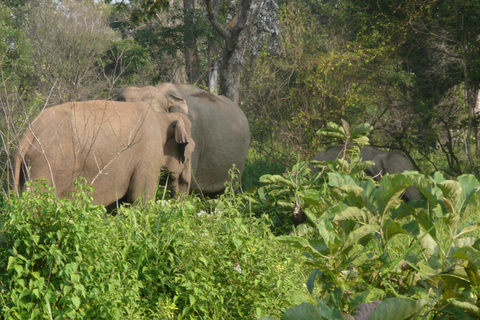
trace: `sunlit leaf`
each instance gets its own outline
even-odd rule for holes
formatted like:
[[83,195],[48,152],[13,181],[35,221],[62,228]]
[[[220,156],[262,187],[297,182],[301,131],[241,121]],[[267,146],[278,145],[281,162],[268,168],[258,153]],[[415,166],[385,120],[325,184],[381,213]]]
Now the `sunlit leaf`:
[[438,186],[442,191],[447,205],[453,212],[457,213],[460,208],[461,204],[462,196],[462,188],[460,183],[456,181],[451,180],[447,180],[438,184]]
[[386,234],[388,239],[390,239],[394,236],[398,234],[408,234],[406,230],[404,229],[400,223],[389,218],[385,220],[384,225],[384,230]]
[[390,298],[383,301],[375,310],[371,315],[370,320],[402,320],[412,316],[419,311],[429,303],[427,299],[414,300],[403,298]]
[[476,189],[475,191],[468,195],[468,196],[464,204],[464,208],[462,211],[462,220],[464,221],[468,219],[472,216],[477,214],[480,213],[480,189]]
[[475,249],[472,247],[463,247],[456,249],[452,256],[456,258],[458,258],[466,260],[473,264],[477,269],[480,269],[480,252]]
[[456,307],[461,308],[470,312],[472,312],[478,315],[480,310],[480,308],[473,304],[466,301],[459,301],[455,299],[449,299],[448,302],[452,305]]
[[369,217],[368,213],[363,210],[356,207],[347,207],[346,209],[341,212],[337,213],[334,218],[333,221],[341,221],[345,220],[356,221],[361,223],[368,224],[369,222]]
[[388,174],[382,178],[382,179],[376,193],[377,197],[378,209],[383,215],[389,207],[399,199],[401,195],[412,183],[411,179],[402,174],[398,174],[390,175]]
[[364,237],[367,236],[380,229],[380,225],[367,224],[369,225],[364,225],[356,229],[349,234],[342,247],[341,251],[343,251],[347,249],[351,246],[356,243]]

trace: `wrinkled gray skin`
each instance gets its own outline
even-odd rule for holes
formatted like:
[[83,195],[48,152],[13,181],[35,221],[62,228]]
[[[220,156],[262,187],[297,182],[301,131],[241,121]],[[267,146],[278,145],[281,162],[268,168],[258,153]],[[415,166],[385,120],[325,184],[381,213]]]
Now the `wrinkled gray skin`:
[[33,121],[22,137],[15,159],[15,183],[17,190],[25,191],[25,181],[45,178],[54,186],[58,197],[65,198],[73,190],[75,179],[82,175],[95,189],[94,204],[115,205],[118,200],[133,203],[154,199],[161,171],[170,171],[168,188],[174,192],[189,193],[191,179],[191,157],[195,144],[191,136],[191,122],[185,115],[177,113],[170,114],[153,110],[148,104],[142,102],[132,103],[98,100],[92,101],[67,103],[46,109]]
[[[406,156],[398,152],[394,152],[384,151],[371,146],[360,147],[360,157],[365,161],[373,161],[374,165],[370,168],[366,170],[368,174],[374,177],[378,180],[387,173],[391,174],[400,173],[407,171],[412,171],[413,169],[410,162]],[[343,156],[343,150],[344,146],[336,146],[326,151],[324,150],[317,153],[313,160],[322,161],[332,161]],[[406,189],[404,196],[407,200],[419,200],[419,193],[417,188],[412,186]]]
[[133,87],[128,87],[119,92],[118,101],[143,101],[151,104],[153,108],[162,109],[166,112],[177,112],[187,114],[184,110],[188,110],[188,116],[192,124],[192,136],[196,144],[192,157],[192,191],[211,196],[224,192],[224,183],[230,179],[228,172],[234,164],[240,171],[239,181],[244,168],[250,141],[250,134],[248,121],[245,115],[238,105],[224,96],[215,96],[190,84],[180,84],[162,83],[155,87],[149,86],[143,88]]

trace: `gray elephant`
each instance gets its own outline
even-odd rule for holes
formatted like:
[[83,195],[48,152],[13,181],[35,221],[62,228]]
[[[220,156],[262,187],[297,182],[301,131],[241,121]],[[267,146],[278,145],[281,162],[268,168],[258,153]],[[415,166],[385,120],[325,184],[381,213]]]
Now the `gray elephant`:
[[215,96],[190,84],[180,84],[162,83],[155,87],[149,86],[143,88],[133,87],[128,87],[119,92],[118,101],[141,101],[151,104],[154,109],[162,109],[166,112],[187,114],[192,124],[192,136],[196,144],[192,157],[192,191],[211,196],[224,192],[225,182],[229,180],[229,170],[234,165],[240,170],[239,181],[244,169],[250,142],[250,134],[248,121],[245,115],[238,105],[224,96]]
[[[408,158],[399,152],[394,152],[384,151],[371,146],[360,147],[360,157],[365,161],[373,161],[374,165],[365,171],[378,180],[387,173],[391,174],[400,173],[413,170],[412,166]],[[344,146],[336,146],[327,150],[323,150],[317,153],[313,160],[322,161],[332,161],[343,156],[343,152]],[[404,196],[407,200],[419,200],[419,193],[416,187],[413,186],[406,189]]]
[[155,111],[147,104],[142,102],[134,103],[101,100],[93,101],[64,103],[44,110],[31,124],[22,137],[15,158],[15,185],[17,190],[25,191],[25,181],[45,178],[55,187],[57,196],[61,198],[67,197],[74,187],[74,180],[82,175],[95,189],[94,204],[115,205],[118,200],[132,203],[139,202],[143,203],[154,198],[162,170],[170,172],[168,188],[174,192],[188,193],[191,181],[191,159],[195,144],[191,136],[191,123],[187,116],[177,113],[168,113]]

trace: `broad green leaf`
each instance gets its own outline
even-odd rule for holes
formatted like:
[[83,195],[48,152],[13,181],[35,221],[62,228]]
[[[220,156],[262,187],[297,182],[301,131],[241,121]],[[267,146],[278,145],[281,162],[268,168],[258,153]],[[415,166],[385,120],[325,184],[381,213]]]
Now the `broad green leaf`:
[[77,310],[80,305],[80,298],[76,296],[74,296],[73,298],[72,296],[72,300],[71,298],[73,305],[74,303],[75,308],[77,308]]
[[350,167],[350,174],[357,174],[363,172],[367,169],[371,167],[373,165],[373,161],[357,161],[352,163]]
[[425,234],[425,236],[423,232],[419,236],[420,238],[423,234],[424,235],[422,239],[420,241],[420,245],[423,250],[424,248],[425,253],[429,256],[435,256],[439,254],[440,250],[440,248],[438,244],[429,233]]
[[478,224],[473,224],[475,225],[470,225],[466,226],[463,228],[459,229],[457,234],[456,236],[457,238],[461,236],[462,235],[466,234],[470,232],[472,232],[478,229]]
[[472,247],[462,247],[454,251],[452,256],[456,258],[458,258],[466,260],[473,264],[477,269],[480,269],[480,252],[475,249]]
[[288,186],[295,189],[296,188],[296,184],[294,182],[287,179],[282,176],[278,175],[273,175],[267,174],[260,177],[259,181],[263,183],[268,184],[281,185]]
[[384,225],[384,229],[386,236],[387,234],[388,239],[390,239],[394,236],[398,234],[408,234],[406,230],[402,228],[402,226],[401,224],[389,218],[385,220]]
[[412,316],[419,311],[426,305],[428,304],[428,299],[413,300],[405,298],[390,298],[383,301],[375,310],[371,315],[370,320],[401,320],[406,319]]
[[[465,268],[459,265],[454,265],[447,270],[438,274],[437,277],[441,278],[444,283],[444,288],[448,290],[449,289],[457,290],[459,288],[463,288],[470,289],[471,287],[470,278]],[[435,277],[431,279],[434,281],[439,281]]]
[[345,200],[347,204],[353,206],[362,207],[366,206],[364,202],[365,197],[364,190],[360,186],[352,185],[346,185],[339,188],[340,191],[346,194]]
[[341,212],[337,213],[334,218],[333,221],[342,221],[346,220],[355,221],[365,224],[368,224],[370,219],[368,213],[365,211],[356,207],[347,207],[346,209]]
[[288,309],[283,315],[280,320],[322,320],[322,319],[315,308],[311,303],[309,303],[305,302],[301,304]]
[[356,243],[361,239],[366,236],[371,234],[376,231],[380,229],[380,226],[375,224],[367,224],[369,225],[364,225],[356,229],[349,234],[342,247],[341,252],[345,251],[347,249],[352,245]]
[[[286,311],[281,318],[281,320],[339,320],[343,319],[341,312],[337,309],[327,306],[324,302],[320,300],[316,306],[305,302],[297,306],[291,308]],[[352,319],[347,317],[346,319]]]
[[392,204],[396,202],[408,186],[412,185],[411,179],[406,176],[402,174],[396,174],[392,175],[386,174],[382,179],[379,187],[376,192],[377,201],[379,213],[385,214]]
[[298,236],[277,236],[276,240],[283,243],[286,243],[294,247],[299,249],[308,251],[315,254],[320,254],[320,249],[329,248],[321,241],[315,241],[311,244],[308,240],[302,237]]
[[348,122],[343,119],[341,119],[343,130],[344,128],[344,132],[349,133],[350,133],[350,126]]
[[[478,240],[478,238],[474,237],[466,237],[462,238],[459,238],[455,239],[454,244],[454,246],[455,250],[462,247],[474,247],[475,244]],[[464,232],[460,233],[461,234]],[[457,236],[458,238],[458,235]]]
[[335,187],[339,187],[343,186],[348,185],[356,186],[357,184],[355,180],[350,176],[348,175],[335,172],[331,173],[328,173],[328,181],[329,186]]
[[424,231],[429,231],[429,235],[431,236],[434,241],[437,241],[437,233],[432,220],[428,213],[424,208],[420,208],[413,211],[412,210],[412,215],[414,216],[421,227]]
[[330,247],[330,246],[334,241],[336,236],[333,224],[327,219],[320,219],[317,223],[317,231],[318,229],[320,235],[328,246]]
[[207,268],[208,266],[208,262],[206,258],[202,256],[200,256],[199,259]]
[[355,319],[358,320],[369,320],[371,315],[376,308],[381,302],[380,300],[377,300],[372,302],[366,303],[362,303],[358,305],[355,311]]
[[444,181],[445,181],[445,179],[442,173],[438,171],[436,171],[433,176],[433,181],[438,184],[439,183],[440,183]]
[[469,194],[465,202],[462,216],[462,220],[464,221],[468,219],[472,216],[479,213],[480,211],[480,189],[477,189],[470,194]]
[[452,305],[459,308],[472,312],[478,315],[480,310],[477,306],[473,304],[466,301],[459,301],[455,299],[451,298],[453,299],[448,299],[448,302]]
[[462,189],[461,184],[457,181],[450,180],[446,180],[438,184],[438,186],[442,191],[445,199],[445,203],[451,212],[457,213],[460,208],[461,204],[462,196]]
[[317,275],[319,271],[319,269],[317,268],[315,268],[311,275],[309,277],[306,284],[307,288],[311,295],[313,295],[313,292],[315,280]]
[[414,182],[414,184],[417,188],[433,206],[437,205],[441,199],[442,195],[442,194],[441,190],[437,187],[432,186],[432,184],[431,180],[426,178],[424,175],[419,174],[417,175],[412,175],[411,178]]
[[[352,139],[355,139],[359,137],[359,136],[363,136],[367,135],[373,130],[373,126],[368,123],[363,123],[365,124],[355,125],[351,131],[351,135]],[[368,142],[368,137],[367,140]]]
[[477,189],[480,188],[480,183],[474,175],[470,174],[467,174],[457,177],[457,180],[461,185],[463,193],[462,195],[462,199],[466,199],[469,195]]

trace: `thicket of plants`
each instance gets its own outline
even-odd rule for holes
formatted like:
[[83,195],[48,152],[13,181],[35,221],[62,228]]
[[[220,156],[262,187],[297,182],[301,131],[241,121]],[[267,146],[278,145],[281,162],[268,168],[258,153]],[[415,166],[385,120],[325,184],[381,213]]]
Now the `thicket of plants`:
[[[40,184],[33,192],[7,198],[3,203],[0,218],[0,299],[2,314],[7,319],[43,318],[68,319],[78,318],[219,319],[451,319],[476,319],[479,315],[480,253],[478,223],[480,208],[480,181],[471,174],[450,181],[438,173],[430,177],[414,172],[386,176],[377,183],[362,171],[371,164],[360,161],[356,147],[346,149],[346,158],[335,161],[313,163],[319,170],[315,172],[305,163],[299,163],[286,174],[267,174],[260,178],[261,186],[236,195],[230,182],[225,193],[219,199],[205,200],[192,196],[179,200],[158,200],[143,207],[123,207],[113,216],[107,215],[103,207],[91,205],[93,190],[79,181],[72,200],[57,200],[52,189]],[[370,126],[340,126],[332,123],[321,134],[360,144],[365,143]],[[415,185],[423,196],[421,200],[406,203],[400,198],[406,188]],[[293,212],[305,215],[305,223],[294,228],[291,218]]]
[[0,260],[0,311],[5,319],[181,319],[201,318],[206,319],[254,319],[266,314],[279,314],[279,308],[292,305],[308,298],[303,287],[304,269],[300,252],[290,250],[276,241],[270,230],[268,216],[254,217],[234,198],[226,196],[218,200],[214,212],[207,212],[208,208],[196,198],[152,202],[146,207],[128,207],[120,209],[116,216],[106,215],[104,207],[92,205],[91,188],[79,182],[72,201],[56,199],[52,189],[42,190],[40,185],[30,193],[25,193],[20,197],[11,197],[3,203],[0,228],[1,241]]

